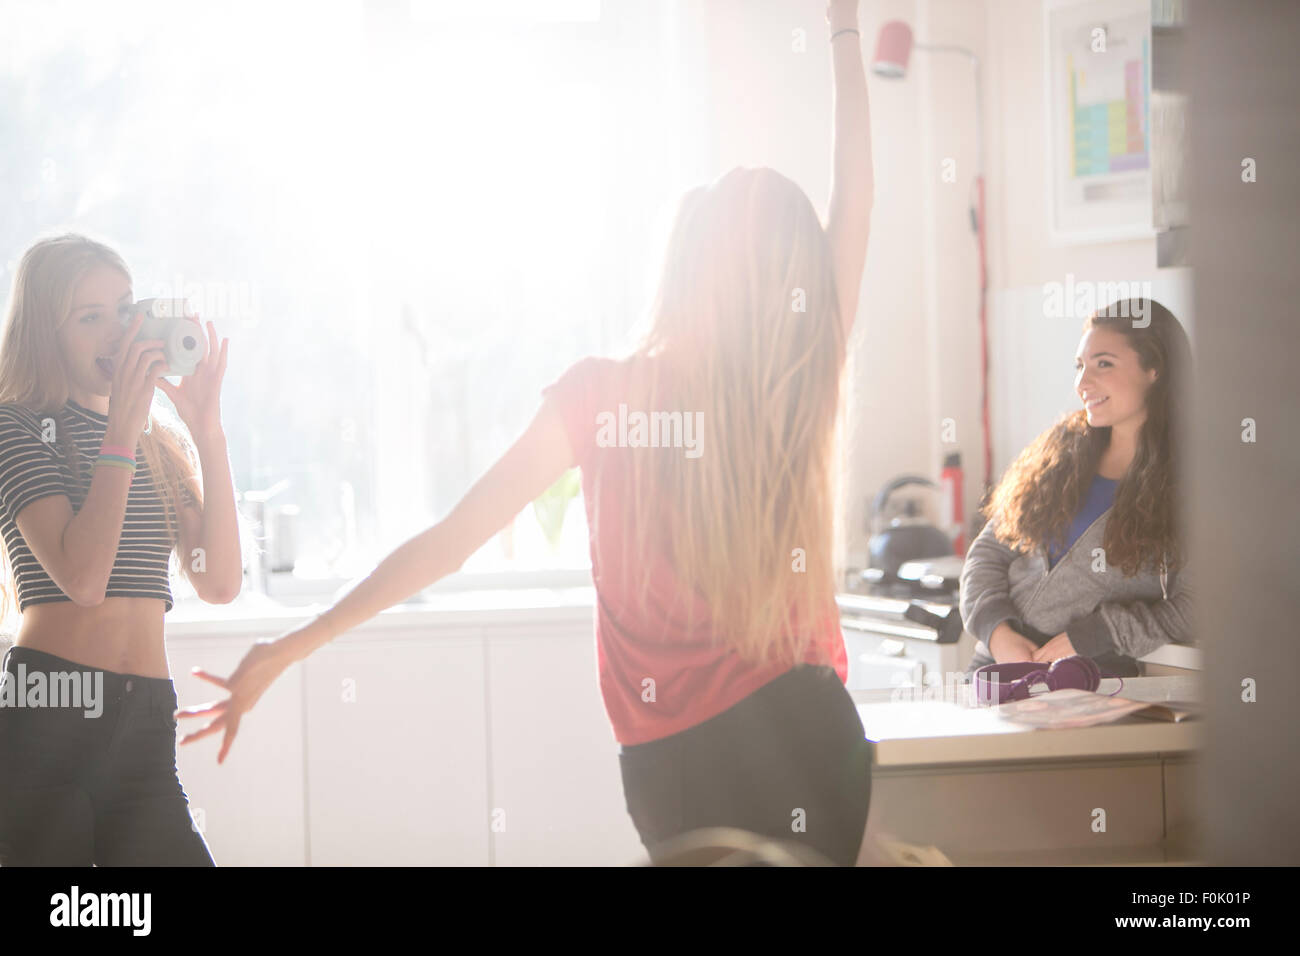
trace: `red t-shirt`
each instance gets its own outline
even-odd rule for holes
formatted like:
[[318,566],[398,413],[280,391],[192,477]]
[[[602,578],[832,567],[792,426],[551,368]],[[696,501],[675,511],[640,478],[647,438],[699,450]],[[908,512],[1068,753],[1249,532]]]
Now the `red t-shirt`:
[[[590,357],[578,361],[542,392],[556,401],[581,473],[589,529],[593,579],[597,595],[596,633],[599,679],[605,707],[618,742],[629,746],[667,737],[715,716],[791,669],[792,664],[757,666],[743,661],[733,650],[709,643],[708,608],[699,593],[683,587],[663,559],[634,555],[635,566],[628,575],[629,587],[637,580],[637,571],[651,560],[651,592],[647,599],[648,619],[642,615],[638,595],[627,593],[620,578],[621,567],[601,567],[601,553],[610,561],[625,545],[630,517],[626,508],[627,454],[597,445],[597,415],[606,411],[617,417],[620,400],[626,402],[624,384],[648,358],[617,359]],[[847,660],[837,606],[831,601],[816,625],[818,629],[805,654],[806,662],[834,666],[842,682],[847,680]],[[695,600],[695,632],[687,632],[686,600]],[[594,484],[598,474],[601,492],[598,500]],[[603,455],[598,470],[593,467],[596,455]]]

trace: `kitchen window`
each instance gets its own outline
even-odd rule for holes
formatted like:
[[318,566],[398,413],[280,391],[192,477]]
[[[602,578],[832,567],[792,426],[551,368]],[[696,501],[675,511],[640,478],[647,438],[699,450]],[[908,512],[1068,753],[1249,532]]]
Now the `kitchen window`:
[[[55,223],[108,240],[132,265],[135,295],[185,296],[232,341],[222,409],[242,511],[265,513],[269,593],[323,596],[441,517],[523,430],[540,404],[540,390],[583,355],[618,353],[648,306],[674,200],[706,177],[708,159],[682,140],[682,113],[694,110],[678,73],[677,4],[527,3],[485,14],[479,4],[357,2],[328,3],[135,4],[26,4],[7,7],[7,55],[0,64],[0,117],[7,216],[1,219],[10,277],[23,248]],[[531,506],[468,561],[459,580],[589,582],[585,513],[577,494],[553,543]]]

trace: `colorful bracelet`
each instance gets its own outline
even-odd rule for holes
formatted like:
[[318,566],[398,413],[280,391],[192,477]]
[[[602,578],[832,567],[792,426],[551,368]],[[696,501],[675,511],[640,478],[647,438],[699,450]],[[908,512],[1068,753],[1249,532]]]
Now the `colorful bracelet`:
[[137,466],[135,460],[134,449],[120,445],[111,445],[103,443],[95,465],[105,465],[127,469],[131,472],[130,484],[133,484]]
[[98,458],[96,464],[109,465],[127,469],[134,473],[136,469],[136,464],[134,459],[117,455],[101,454]]

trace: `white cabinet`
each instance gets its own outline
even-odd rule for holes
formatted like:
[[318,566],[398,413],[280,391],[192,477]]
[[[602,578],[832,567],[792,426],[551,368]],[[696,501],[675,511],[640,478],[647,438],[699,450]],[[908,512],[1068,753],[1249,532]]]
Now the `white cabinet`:
[[487,630],[492,804],[497,824],[492,830],[494,864],[514,866],[551,865],[622,865],[641,861],[645,854],[626,809],[619,770],[618,749],[599,693],[594,637],[589,621],[587,627],[546,627],[527,633],[502,629]]
[[485,865],[489,862],[483,656],[481,642],[475,633],[388,633],[344,636],[304,661],[309,837],[309,863],[323,865]]
[[[218,733],[178,748],[177,765],[196,824],[202,831],[217,865],[300,866],[306,862],[304,765],[301,668],[295,665],[267,690],[255,709],[246,714],[224,764],[215,762],[222,738]],[[221,676],[230,675],[252,641],[230,638],[168,640],[168,653],[180,706],[187,707],[226,697],[220,687],[189,674],[194,665]],[[199,729],[207,724],[209,717],[180,718],[180,736]]]
[[[214,762],[220,739],[215,736],[181,748],[178,759],[183,780],[218,865],[620,865],[644,861],[644,851],[625,808],[615,740],[598,689],[592,605],[531,608],[518,596],[514,607],[387,612],[316,651],[281,677],[244,719],[230,756],[222,767]],[[229,674],[254,640],[283,633],[298,622],[280,619],[168,624],[170,660],[182,707],[221,698],[225,692],[188,674],[196,663],[219,675]]]

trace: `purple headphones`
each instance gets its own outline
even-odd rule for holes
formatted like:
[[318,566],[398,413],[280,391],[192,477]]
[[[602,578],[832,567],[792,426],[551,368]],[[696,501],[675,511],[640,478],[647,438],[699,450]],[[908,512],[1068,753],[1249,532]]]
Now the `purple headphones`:
[[1091,658],[1077,655],[1058,659],[1045,669],[1042,662],[1010,662],[985,665],[975,670],[974,679],[978,703],[983,704],[997,704],[1030,698],[1033,685],[1045,684],[1049,691],[1070,688],[1096,692],[1102,678],[1113,675],[1103,675],[1098,666]]

